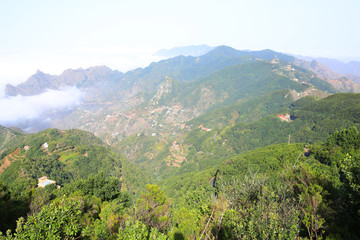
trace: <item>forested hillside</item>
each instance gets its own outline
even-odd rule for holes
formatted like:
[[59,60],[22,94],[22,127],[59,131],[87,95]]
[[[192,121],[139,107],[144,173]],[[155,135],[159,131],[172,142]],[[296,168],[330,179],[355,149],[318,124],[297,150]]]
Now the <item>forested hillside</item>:
[[[105,173],[93,174],[64,185],[59,189],[50,186],[42,189],[34,187],[28,196],[29,208],[23,209],[24,213],[28,210],[28,216],[22,215],[13,233],[8,230],[4,239],[64,238],[115,239],[129,239],[129,235],[136,239],[185,239],[213,237],[220,239],[263,239],[326,238],[357,239],[359,225],[359,172],[358,150],[360,143],[360,135],[356,127],[333,133],[324,144],[307,145],[303,144],[281,144],[256,149],[229,159],[219,166],[190,175],[185,175],[159,183],[166,191],[161,190],[157,185],[148,185],[136,202],[131,195],[122,189],[121,179]],[[18,213],[26,204],[18,199],[14,191],[2,183],[1,188],[1,213],[7,213],[11,210]],[[12,227],[7,222],[14,215],[1,214],[2,227]]]
[[8,95],[32,95],[47,89],[60,90],[65,85],[79,88],[86,94],[82,103],[58,116],[54,113],[48,121],[62,130],[53,128],[29,134],[15,128],[0,127],[0,239],[359,239],[360,216],[360,151],[360,93],[338,93],[345,89],[353,91],[350,85],[341,89],[318,71],[313,73],[310,66],[291,56],[270,50],[256,51],[240,51],[222,45],[201,56],[179,56],[153,63],[146,67],[123,73],[104,67],[64,71],[59,77],[39,72],[18,87],[8,86]]

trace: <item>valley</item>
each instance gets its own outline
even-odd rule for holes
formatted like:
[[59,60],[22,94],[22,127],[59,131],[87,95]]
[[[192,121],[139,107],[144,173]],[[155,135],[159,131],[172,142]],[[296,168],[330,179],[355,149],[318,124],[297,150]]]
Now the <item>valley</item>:
[[[8,85],[6,91],[7,97],[36,96],[50,90],[61,91],[66,87],[74,87],[84,94],[79,104],[65,110],[52,110],[45,113],[33,128],[35,133],[26,133],[16,128],[0,127],[0,210],[1,232],[12,229],[8,239],[19,239],[47,237],[97,239],[124,239],[133,231],[144,239],[202,239],[205,234],[216,239],[312,239],[315,234],[334,239],[358,238],[359,208],[359,170],[360,86],[345,76],[334,72],[316,61],[307,62],[288,55],[270,50],[256,51],[240,51],[224,45],[214,48],[202,48],[198,56],[178,56],[152,63],[148,66],[123,73],[104,66],[85,69],[69,69],[58,75],[49,75],[39,71],[25,82],[16,86]],[[49,186],[43,189],[37,189],[37,179],[44,176],[55,181],[59,189]],[[64,220],[61,226],[71,227],[52,232],[47,228]],[[42,221],[47,218],[54,222],[48,225]],[[60,211],[59,219],[53,214]],[[41,129],[49,124],[51,128]]]

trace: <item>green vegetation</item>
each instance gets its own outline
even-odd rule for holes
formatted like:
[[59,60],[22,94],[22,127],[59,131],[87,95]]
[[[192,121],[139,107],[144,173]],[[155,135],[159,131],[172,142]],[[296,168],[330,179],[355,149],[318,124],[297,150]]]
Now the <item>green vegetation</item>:
[[[325,143],[312,145],[298,144],[279,144],[253,150],[231,158],[214,168],[193,174],[185,174],[160,183],[164,187],[165,192],[157,185],[147,185],[142,194],[136,199],[132,199],[131,195],[121,189],[121,182],[118,178],[109,176],[103,173],[93,174],[84,179],[75,180],[59,189],[50,186],[43,189],[32,189],[28,214],[20,217],[12,232],[3,230],[2,239],[36,239],[40,238],[63,239],[83,238],[92,239],[191,239],[210,237],[220,239],[356,239],[360,237],[358,230],[360,221],[360,180],[359,176],[360,158],[360,133],[354,126],[331,135]],[[4,207],[14,204],[13,195],[5,186],[1,185],[0,211],[4,212]],[[6,216],[1,214],[1,221]]]
[[[78,178],[86,178],[91,174],[102,171],[108,175],[119,177],[121,176],[121,159],[107,148],[103,144],[100,140],[89,133],[77,130],[71,130],[64,132],[54,129],[49,129],[33,135],[29,135],[13,153],[8,157],[14,159],[10,166],[0,175],[0,179],[9,187],[10,191],[19,195],[19,198],[26,198],[33,187],[35,187],[38,178],[45,176],[55,181],[60,185],[70,182]],[[30,150],[25,150],[23,146],[27,146]],[[44,147],[47,142],[48,148]],[[16,156],[16,161],[13,157]]]
[[[280,74],[274,70],[274,66],[270,63],[259,61],[251,63],[246,63],[225,68],[214,73],[207,77],[203,78],[198,81],[193,82],[187,85],[179,97],[179,101],[185,106],[193,106],[197,104],[204,88],[210,89],[213,91],[216,102],[209,110],[233,104],[240,99],[249,99],[265,95],[277,90],[286,89],[294,89],[297,91],[303,91],[308,87],[292,80],[288,77]],[[276,67],[281,69],[281,64]]]
[[[280,108],[282,104],[278,104],[279,108],[271,115],[259,117],[258,121],[239,121],[233,125],[232,123],[225,125],[230,120],[222,119],[218,125],[211,125],[217,123],[205,121],[212,115],[208,114],[198,119],[191,120],[193,123],[204,122],[215,127],[212,132],[205,132],[198,129],[194,129],[185,136],[185,143],[192,146],[191,150],[195,160],[200,158],[205,159],[204,167],[219,164],[219,160],[259,147],[267,146],[275,144],[291,142],[304,143],[313,143],[325,141],[330,135],[336,131],[353,126],[360,128],[359,120],[360,94],[342,93],[333,95],[323,99],[318,100],[312,97],[303,98],[291,104],[289,108]],[[276,116],[279,113],[283,114],[290,113],[292,121],[288,122],[282,121]],[[241,107],[245,105],[235,105],[233,109],[238,109],[238,115],[247,115],[246,108]],[[195,154],[199,152],[203,152],[206,154]],[[224,123],[225,127],[219,128]],[[213,137],[217,131],[216,138]],[[229,111],[225,108],[224,112]],[[216,115],[216,110],[213,115]],[[277,105],[275,100],[274,104]]]
[[[137,94],[148,102],[157,84],[165,78],[164,89],[171,85],[172,91],[158,94],[155,105],[162,106],[155,111],[145,102],[138,106],[138,110],[145,111],[150,120],[140,124],[154,123],[150,128],[121,140],[122,133],[114,133],[112,149],[92,134],[84,131],[48,129],[34,134],[25,134],[18,131],[0,127],[0,239],[359,239],[360,211],[360,94],[336,94],[320,99],[336,91],[333,87],[302,68],[294,66],[294,58],[267,50],[256,52],[241,52],[225,47],[220,47],[200,58],[180,57],[160,62],[124,75],[121,79],[128,85],[142,82],[144,91]],[[37,187],[38,180],[42,175],[57,182],[42,188]],[[117,124],[116,117],[122,115],[113,113],[104,127]],[[129,121],[133,125],[138,124],[134,110]],[[277,57],[276,61],[266,61]]]
[[[183,108],[190,112],[194,111],[205,112],[205,114],[186,123],[190,132],[186,129],[182,131],[171,128],[165,130],[174,136],[156,137],[140,133],[132,135],[114,145],[132,161],[155,173],[156,177],[164,179],[170,176],[206,169],[219,164],[227,158],[254,148],[277,143],[287,142],[290,135],[300,127],[294,124],[281,123],[275,116],[279,114],[291,113],[289,109],[294,100],[288,89],[292,89],[301,93],[313,86],[309,79],[322,90],[332,92],[336,91],[327,83],[323,82],[319,79],[315,81],[310,72],[297,70],[297,81],[287,75],[285,63],[274,64],[264,61],[249,61],[251,62],[224,68],[208,76],[186,84],[178,85],[166,99],[167,103],[181,104]],[[291,137],[291,142],[306,142],[317,140],[317,136],[312,137],[311,133],[307,133],[307,124],[299,132],[310,136],[295,138]],[[171,150],[173,141],[184,143],[176,154]],[[178,170],[165,167],[173,164],[169,159],[175,160],[175,166],[182,166]],[[210,132],[205,132],[199,129],[200,125],[213,130]],[[322,132],[321,141],[327,138],[330,132]],[[161,114],[155,119],[160,123],[165,116]],[[316,97],[308,97],[315,101]],[[164,130],[158,129],[154,132]]]

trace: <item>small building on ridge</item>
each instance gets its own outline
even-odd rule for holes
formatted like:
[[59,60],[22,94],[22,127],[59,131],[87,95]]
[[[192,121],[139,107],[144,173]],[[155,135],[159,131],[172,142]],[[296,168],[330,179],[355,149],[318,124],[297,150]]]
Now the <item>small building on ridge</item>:
[[38,186],[39,188],[43,188],[49,185],[54,184],[56,185],[56,181],[51,180],[46,177],[48,176],[44,176],[38,179]]

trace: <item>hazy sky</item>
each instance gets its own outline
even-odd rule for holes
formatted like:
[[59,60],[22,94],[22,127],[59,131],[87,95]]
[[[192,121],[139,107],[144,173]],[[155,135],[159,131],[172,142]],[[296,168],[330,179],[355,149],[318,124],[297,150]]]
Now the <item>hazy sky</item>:
[[206,44],[211,46],[226,45],[239,49],[259,50],[268,48],[276,51],[313,56],[320,56],[336,58],[344,60],[360,60],[360,0],[354,0],[181,0],[177,1],[167,0],[103,0],[99,1],[85,0],[0,0],[0,88],[7,82],[18,83],[24,81],[38,69],[51,74],[59,74],[67,68],[87,67],[97,65],[106,65],[114,69],[125,71],[140,66],[145,66],[155,59],[151,54],[162,48],[170,48],[178,46]]

